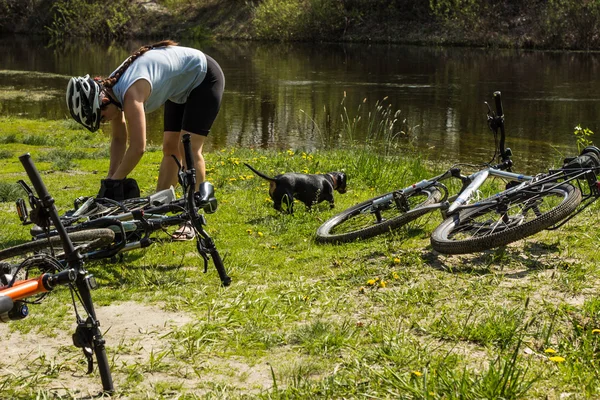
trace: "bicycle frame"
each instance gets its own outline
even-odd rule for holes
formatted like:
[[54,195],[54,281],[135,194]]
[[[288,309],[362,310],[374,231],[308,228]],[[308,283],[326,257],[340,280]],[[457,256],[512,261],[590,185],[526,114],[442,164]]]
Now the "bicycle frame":
[[[37,218],[47,226],[52,222],[59,237],[64,251],[64,260],[62,264],[66,269],[55,274],[43,274],[37,278],[20,281],[13,279],[6,287],[0,288],[0,314],[7,315],[13,312],[13,308],[19,304],[19,300],[41,293],[49,291],[58,285],[69,285],[77,295],[87,315],[85,319],[80,318],[76,308],[77,327],[72,341],[76,347],[82,348],[88,362],[88,374],[93,371],[93,354],[95,353],[104,392],[110,393],[114,392],[114,387],[105,348],[105,342],[102,336],[91,295],[91,290],[97,287],[94,277],[85,270],[82,257],[71,241],[54,205],[54,200],[50,195],[28,152],[18,158],[22,164],[37,194],[36,203],[39,212]],[[21,308],[20,311],[23,316],[27,315],[27,310]],[[51,259],[48,255],[44,257]]]
[[[213,186],[210,182],[201,182],[196,190],[196,176],[191,149],[191,143],[190,134],[184,134],[182,139],[186,160],[187,169],[183,168],[176,158],[179,169],[179,181],[184,190],[184,197],[178,200],[170,199],[167,204],[152,207],[152,201],[148,202],[147,207],[114,215],[109,215],[94,219],[90,219],[66,228],[68,232],[99,228],[108,228],[113,230],[118,238],[116,242],[109,247],[83,254],[84,259],[93,260],[113,257],[119,253],[147,247],[155,241],[149,235],[168,226],[177,226],[187,223],[192,223],[196,233],[196,247],[204,263],[204,272],[208,271],[208,261],[211,257],[223,286],[228,286],[232,280],[227,274],[218,251],[212,239],[205,230],[206,220],[203,214],[198,213],[201,209],[207,212],[214,212],[217,206]],[[57,234],[55,230],[34,236],[34,238],[39,239]],[[79,209],[74,212],[75,218],[69,218],[70,223],[76,222],[78,215],[82,214]],[[26,217],[26,209],[21,205],[19,213],[25,215],[24,224]],[[127,236],[135,233],[137,237],[133,240]],[[165,213],[178,213],[167,217]],[[90,206],[85,201],[83,207]],[[115,202],[116,206],[121,207],[120,203]],[[25,187],[24,183],[20,184]]]
[[[526,175],[502,170],[494,167],[490,167],[478,171],[468,176],[464,177],[459,175],[460,171],[456,169],[451,169],[440,175],[431,179],[426,179],[398,191],[403,195],[408,196],[413,193],[427,188],[433,186],[439,186],[444,181],[453,177],[460,177],[463,182],[469,182],[463,187],[459,193],[447,199],[447,192],[444,200],[436,204],[425,206],[425,208],[441,209],[444,218],[457,212],[464,208],[469,207],[468,202],[489,177],[496,177],[518,182],[524,182],[532,180],[533,176]],[[388,203],[390,199],[384,197],[379,201]]]
[[[469,207],[468,203],[479,189],[489,177],[496,177],[516,182],[530,181],[535,177],[510,171],[512,167],[511,157],[512,153],[510,149],[504,147],[505,141],[504,118],[500,92],[495,92],[494,97],[497,113],[493,114],[488,104],[488,123],[495,136],[500,130],[500,140],[498,148],[501,160],[499,164],[481,169],[471,175],[463,176],[459,168],[451,168],[442,174],[430,179],[426,179],[397,191],[402,195],[407,197],[416,192],[434,186],[442,188],[445,194],[443,199],[438,203],[426,206],[423,209],[440,209],[444,218],[454,214],[464,208]],[[452,178],[459,179],[462,183],[462,187],[456,195],[448,197],[448,190],[441,182]],[[374,209],[378,203],[387,204],[395,194],[391,194],[373,202]]]

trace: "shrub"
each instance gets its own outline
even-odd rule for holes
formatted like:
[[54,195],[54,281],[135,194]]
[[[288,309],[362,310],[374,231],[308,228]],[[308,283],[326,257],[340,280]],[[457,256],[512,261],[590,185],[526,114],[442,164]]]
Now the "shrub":
[[565,0],[549,0],[544,13],[545,17],[541,25],[542,37],[545,37],[550,46],[571,48],[572,47],[587,49],[600,45],[600,0],[577,1]]
[[114,0],[109,2],[93,0],[57,0],[51,8],[51,20],[46,26],[47,31],[54,40],[75,37],[83,38],[110,39],[121,38],[129,35],[132,31],[131,27],[141,15],[142,9],[130,0]]
[[264,39],[287,40],[311,40],[328,38],[342,31],[345,25],[344,9],[342,3],[329,0],[265,0],[254,7],[254,26],[257,36]]
[[0,202],[9,202],[16,201],[20,197],[22,197],[24,192],[20,185],[14,183],[0,182]]

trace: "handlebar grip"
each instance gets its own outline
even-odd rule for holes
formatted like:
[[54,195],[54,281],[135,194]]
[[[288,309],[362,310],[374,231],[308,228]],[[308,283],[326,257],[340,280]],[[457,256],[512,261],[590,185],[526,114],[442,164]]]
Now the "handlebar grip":
[[496,107],[497,116],[499,117],[503,116],[503,109],[501,99],[501,93],[500,91],[497,91],[493,93],[494,98]]
[[187,133],[183,135],[182,140],[184,151],[186,167],[187,170],[194,168],[194,160],[192,155],[191,142],[191,134]]
[[33,163],[30,153],[27,153],[20,156],[19,159],[32,183],[38,196],[39,196],[42,201],[51,197],[45,185],[44,184],[40,175]]
[[221,281],[222,285],[226,287],[231,284],[231,277],[228,276],[226,271],[221,257],[215,246],[210,251],[211,255]]

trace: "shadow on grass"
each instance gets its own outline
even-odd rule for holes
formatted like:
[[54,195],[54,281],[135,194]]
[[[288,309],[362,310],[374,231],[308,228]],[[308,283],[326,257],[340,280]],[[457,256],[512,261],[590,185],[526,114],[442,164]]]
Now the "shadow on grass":
[[486,275],[491,274],[503,275],[508,278],[518,279],[523,278],[534,272],[561,267],[565,262],[553,256],[559,251],[557,244],[547,244],[540,242],[524,244],[522,248],[502,247],[472,254],[454,255],[445,255],[429,248],[423,255],[423,258],[430,267],[440,271],[456,274]]

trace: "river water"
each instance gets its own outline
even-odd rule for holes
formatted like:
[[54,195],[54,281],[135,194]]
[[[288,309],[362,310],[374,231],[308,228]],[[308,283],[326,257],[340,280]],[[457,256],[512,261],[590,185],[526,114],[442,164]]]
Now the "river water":
[[[270,44],[251,42],[223,42],[207,44],[182,40],[181,44],[199,48],[217,60],[223,68],[226,78],[226,90],[221,111],[208,139],[207,150],[233,146],[307,150],[346,145],[339,137],[348,129],[348,122],[360,114],[363,122],[377,114],[377,109],[399,111],[399,120],[405,120],[401,141],[409,140],[432,159],[472,162],[489,161],[494,146],[493,137],[487,128],[485,100],[492,103],[492,92],[501,90],[506,118],[507,144],[512,148],[518,171],[536,172],[575,152],[577,147],[573,131],[577,124],[598,131],[600,105],[599,54],[570,52],[543,52],[489,49],[448,48],[363,44]],[[137,42],[124,45],[72,44],[53,48],[33,39],[19,37],[2,37],[0,43],[0,114],[34,118],[62,119],[69,115],[63,98],[68,77],[86,74],[107,76],[133,50],[145,43]],[[162,113],[158,111],[148,115],[149,140],[159,145],[162,135]],[[354,139],[365,140],[369,135],[365,128],[353,131]]]

